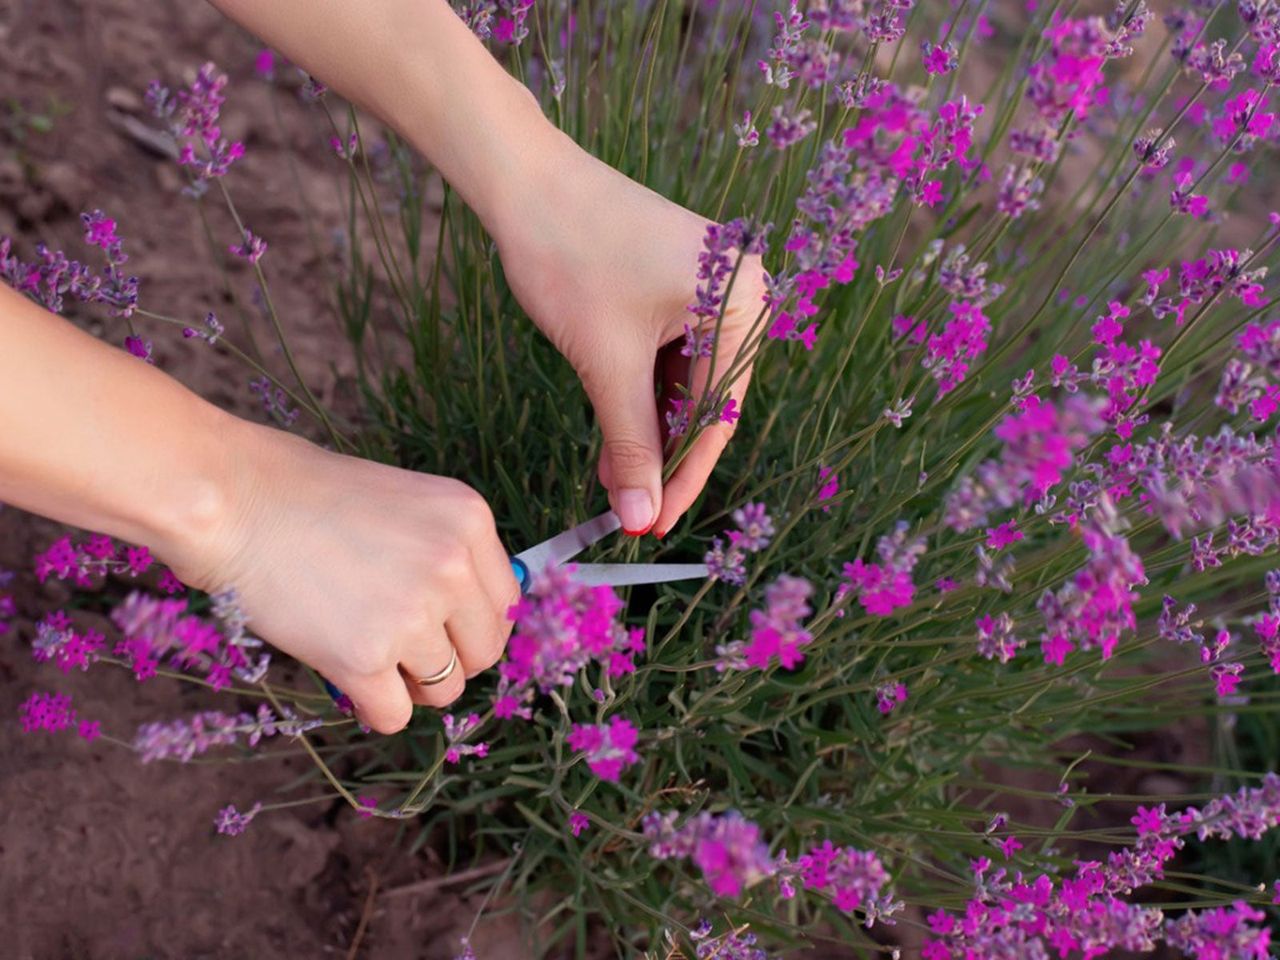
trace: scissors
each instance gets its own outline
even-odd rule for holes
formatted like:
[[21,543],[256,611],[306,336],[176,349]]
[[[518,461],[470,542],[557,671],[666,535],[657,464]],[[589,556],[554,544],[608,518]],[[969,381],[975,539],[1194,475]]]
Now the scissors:
[[[509,558],[522,595],[527,595],[537,574],[549,567],[559,566],[571,560],[584,550],[621,528],[620,518],[610,510],[566,530]],[[706,578],[709,570],[705,563],[656,563],[646,564],[624,563],[576,564],[574,578],[587,585],[627,586]],[[336,701],[342,696],[341,691],[324,679],[325,688]]]

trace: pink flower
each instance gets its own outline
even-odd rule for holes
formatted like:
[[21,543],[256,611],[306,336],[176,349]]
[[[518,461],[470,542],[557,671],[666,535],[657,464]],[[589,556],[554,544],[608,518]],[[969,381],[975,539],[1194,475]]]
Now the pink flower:
[[356,798],[357,804],[357,815],[363,819],[368,819],[372,817],[377,809],[377,798],[370,795],[363,795]]
[[947,321],[942,330],[928,338],[925,357],[922,364],[938,382],[938,396],[944,396],[966,379],[970,361],[982,355],[987,350],[987,337],[991,328],[989,319],[978,304],[960,301],[948,305],[953,317]]
[[[817,503],[823,503],[834,498],[840,489],[840,481],[833,468],[820,465],[819,472],[819,483],[817,493]],[[829,512],[830,506],[823,507],[824,512]]]
[[154,364],[154,359],[152,355],[153,346],[151,342],[134,335],[125,336],[124,345],[128,353],[151,364]]
[[1161,804],[1156,807],[1148,808],[1138,805],[1136,814],[1129,820],[1137,829],[1138,836],[1141,837],[1162,831],[1166,825],[1165,805]]
[[991,549],[998,550],[1003,548],[1023,539],[1025,534],[1016,529],[1018,521],[1012,520],[1001,524],[996,527],[987,529],[986,545]]
[[260,260],[267,250],[267,242],[247,228],[243,232],[241,244],[229,246],[229,251],[234,255],[255,264]]
[[803,648],[812,640],[812,635],[801,626],[801,621],[813,612],[808,602],[814,589],[807,580],[783,574],[765,589],[766,604],[764,610],[753,610],[750,615],[751,637],[748,642],[739,641],[718,645],[716,649],[719,659],[717,670],[767,669],[776,662],[786,669],[792,669],[804,660]]
[[925,547],[924,538],[908,538],[906,521],[900,521],[892,534],[882,536],[876,544],[880,563],[866,563],[860,558],[844,565],[843,571],[846,583],[842,584],[837,594],[837,599],[850,592],[857,592],[861,603],[868,613],[877,616],[890,616],[894,610],[910,606],[914,599],[915,586],[912,579],[912,572]]
[[649,854],[657,859],[690,858],[702,871],[712,891],[720,896],[737,897],[746,889],[775,873],[777,866],[761,837],[759,827],[735,811],[717,814],[704,811],[679,827],[675,827],[676,813],[650,813],[643,819],[643,833],[650,842]]
[[20,723],[24,732],[33,732],[39,730],[55,732],[69,728],[76,722],[76,712],[72,706],[70,696],[65,694],[34,692],[19,706]]
[[452,713],[445,714],[442,719],[446,740],[445,762],[452,764],[458,764],[463,756],[473,755],[483,758],[488,754],[488,745],[483,742],[471,744],[463,742],[480,726],[481,718],[473,712],[460,719],[455,718]]
[[622,611],[622,602],[609,586],[588,586],[574,579],[572,565],[549,567],[534,576],[530,591],[507,612],[517,625],[507,646],[507,658],[499,664],[499,684],[494,697],[495,715],[501,718],[520,716],[529,720],[535,693],[572,685],[579,671],[591,662],[604,664],[612,677],[634,671],[634,658],[645,649],[643,628],[628,629],[617,619]]
[[640,757],[633,748],[638,738],[638,730],[630,721],[616,714],[608,724],[591,725],[577,724],[566,738],[566,742],[572,749],[584,751],[587,755],[588,766],[601,779],[617,783],[624,768],[639,762]]
[[900,682],[888,682],[877,687],[875,693],[878,711],[883,715],[889,715],[897,705],[905,702],[908,698],[908,689],[906,685]]
[[184,592],[186,587],[170,570],[166,569],[162,571],[157,587],[162,592],[168,595],[175,595]]
[[948,73],[955,69],[958,64],[958,52],[954,44],[935,44],[925,40],[922,44],[922,59],[925,70],[929,75],[939,75]]
[[84,239],[86,243],[99,247],[104,250],[110,250],[112,246],[117,245],[120,241],[115,232],[116,228],[116,221],[107,217],[101,210],[96,210],[89,214],[82,215],[82,219],[85,229]]
[[255,57],[254,65],[254,69],[258,76],[265,80],[271,80],[274,78],[275,58],[274,52],[269,48],[262,48]]
[[1023,849],[1023,844],[1017,840],[1015,836],[1010,835],[998,844],[1005,859],[1011,859],[1014,854],[1019,850]]
[[590,819],[580,812],[575,810],[570,815],[569,820],[569,824],[572,834],[576,839],[590,824]]
[[915,317],[899,314],[892,319],[891,324],[894,337],[906,338],[906,342],[913,345],[923,344],[927,331],[924,321],[917,321]]

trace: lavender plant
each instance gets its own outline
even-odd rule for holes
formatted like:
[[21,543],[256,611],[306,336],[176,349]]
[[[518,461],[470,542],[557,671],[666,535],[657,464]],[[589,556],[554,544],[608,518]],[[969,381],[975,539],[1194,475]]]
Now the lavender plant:
[[[627,174],[711,219],[682,355],[710,362],[712,390],[686,392],[663,417],[670,470],[710,423],[739,422],[738,434],[694,516],[664,538],[602,547],[601,560],[707,557],[709,582],[612,592],[552,571],[511,612],[518,625],[492,683],[474,682],[455,711],[386,740],[366,734],[343,702],[278,684],[225,597],[205,619],[202,598],[131,597],[116,608],[117,646],[55,612],[42,623],[35,652],[69,670],[105,659],[258,698],[257,708],[147,724],[130,744],[146,759],[180,759],[277,735],[294,738],[324,774],[297,799],[222,810],[217,829],[235,835],[271,808],[341,796],[363,815],[412,819],[417,844],[442,835],[456,858],[504,857],[506,868],[481,882],[527,909],[538,951],[586,951],[593,923],[622,955],[760,958],[818,942],[929,958],[1087,956],[1170,947],[1192,957],[1269,957],[1270,876],[1211,873],[1215,843],[1260,840],[1280,823],[1275,757],[1234,749],[1241,726],[1273,730],[1280,659],[1280,459],[1271,422],[1280,404],[1280,320],[1267,275],[1280,229],[1267,176],[1279,139],[1280,3],[1192,3],[1155,16],[1142,4],[813,1],[806,4],[476,0],[459,11],[571,136]],[[182,333],[246,357],[266,411],[285,425],[304,413],[338,446],[466,480],[487,496],[511,545],[533,543],[601,509],[589,408],[559,355],[526,324],[477,219],[447,189],[438,225],[423,217],[428,172],[397,141],[363,141],[357,116],[319,99],[354,216],[336,301],[360,363],[369,422],[345,425],[323,409],[298,375],[276,377],[213,316]],[[51,305],[68,295],[101,303],[128,322],[167,319],[142,307],[109,218],[86,215],[86,240],[107,255],[103,275],[42,248],[28,265],[0,246],[5,278]],[[216,128],[225,80],[208,68],[186,92],[150,94],[178,141],[195,204],[223,195],[241,149]],[[147,558],[99,541],[63,541],[39,558],[41,574],[78,580],[146,575]],[[717,335],[742,256],[763,253],[770,285],[743,348],[722,355]],[[284,334],[267,292],[268,246],[237,216],[231,252],[249,261],[274,334]],[[1128,795],[1110,787],[1114,770],[1180,771],[1186,791]],[[67,699],[41,693],[24,705],[23,727],[59,731],[77,722]],[[1132,750],[1144,735],[1201,742],[1200,761],[1169,765]],[[413,346],[406,365],[385,361],[372,316],[385,307]],[[727,392],[755,361],[752,391],[741,411]],[[394,225],[379,202],[390,189],[400,202]],[[145,359],[148,344],[131,328],[129,348]]]

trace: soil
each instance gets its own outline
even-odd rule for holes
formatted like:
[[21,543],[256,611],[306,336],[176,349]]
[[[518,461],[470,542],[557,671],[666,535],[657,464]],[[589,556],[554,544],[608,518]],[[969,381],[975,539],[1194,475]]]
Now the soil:
[[[64,532],[59,526],[9,508],[0,511],[0,570],[13,570],[18,618],[0,641],[0,922],[7,939],[0,955],[17,960],[196,960],[200,958],[330,957],[431,960],[453,956],[481,901],[463,894],[466,882],[450,884],[433,849],[409,855],[390,821],[358,819],[343,805],[306,806],[263,815],[238,839],[216,835],[212,819],[221,807],[264,801],[311,766],[306,757],[266,763],[142,764],[121,746],[66,735],[22,735],[16,722],[19,704],[36,689],[70,692],[81,717],[100,720],[104,733],[128,742],[139,723],[230,706],[225,699],[164,680],[140,684],[122,670],[100,668],[68,677],[30,658],[32,622],[68,597],[60,587],[35,584],[30,557]],[[85,259],[78,214],[99,207],[117,220],[146,308],[196,322],[215,309],[234,333],[238,322],[174,164],[132,132],[151,123],[141,96],[151,78],[182,84],[208,59],[231,75],[223,131],[247,146],[229,181],[244,221],[271,244],[263,263],[303,374],[318,396],[339,409],[352,409],[354,362],[326,301],[325,264],[337,255],[329,237],[343,223],[337,164],[317,111],[300,102],[296,72],[284,66],[274,87],[254,76],[255,43],[204,3],[126,0],[0,0],[0,235],[12,235],[18,254],[30,258],[39,239]],[[164,325],[141,323],[139,332],[154,343],[156,363],[201,394],[243,415],[263,419],[239,362]],[[473,940],[480,956],[518,959],[528,953],[515,920],[482,921]],[[87,311],[71,319],[117,344],[128,330]],[[300,212],[290,153],[315,220],[319,255]],[[238,238],[226,213],[210,220],[221,251]],[[251,311],[249,273],[231,264],[230,286]],[[281,357],[267,353],[268,365],[282,372]]]
[[[106,668],[65,677],[29,656],[33,621],[68,598],[65,589],[35,583],[30,558],[63,532],[57,525],[8,508],[0,511],[0,571],[13,570],[18,618],[0,640],[0,921],[7,938],[0,955],[17,960],[210,960],[275,957],[422,960],[453,957],[481,902],[463,893],[465,878],[449,878],[429,842],[420,853],[408,854],[394,822],[358,819],[340,803],[299,807],[262,816],[238,839],[215,835],[212,817],[228,803],[245,810],[311,768],[305,756],[267,763],[140,764],[120,746],[63,735],[21,735],[15,722],[19,704],[35,689],[70,692],[82,717],[100,720],[105,734],[128,741],[138,723],[228,707],[226,699],[161,680],[138,685],[126,672]],[[0,0],[0,235],[12,235],[20,255],[30,256],[37,240],[84,257],[78,214],[98,207],[117,220],[147,307],[195,323],[212,309],[236,332],[238,312],[211,262],[207,240],[173,163],[137,133],[151,122],[140,96],[152,78],[180,84],[211,59],[231,76],[223,130],[248,148],[229,181],[243,220],[271,245],[264,264],[302,374],[325,405],[354,414],[354,362],[328,302],[325,277],[339,254],[330,237],[344,225],[343,205],[334,184],[340,171],[319,114],[299,100],[297,78],[284,66],[274,87],[254,75],[257,44],[205,4],[173,0]],[[244,416],[265,419],[238,360],[160,325],[139,325],[161,367],[213,401]],[[525,933],[510,916],[482,921],[473,940],[479,957],[517,960],[529,954]],[[1187,785],[1099,769],[1096,781],[1117,793],[1175,793]],[[117,344],[127,331],[86,311],[71,319]],[[211,203],[211,227],[220,252],[237,239],[228,215]],[[244,266],[231,262],[230,289],[250,313],[251,279]],[[296,196],[299,182],[315,219],[311,231]],[[268,351],[267,364],[282,373],[282,357]],[[1162,759],[1160,743],[1142,752]]]

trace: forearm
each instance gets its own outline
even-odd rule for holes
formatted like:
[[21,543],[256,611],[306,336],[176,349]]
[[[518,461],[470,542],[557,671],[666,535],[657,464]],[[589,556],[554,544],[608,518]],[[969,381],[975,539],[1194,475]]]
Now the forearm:
[[568,141],[541,113],[533,96],[498,64],[444,0],[379,0],[373,4],[340,0],[210,0],[216,7],[344,96],[381,117],[429,159],[493,232],[495,223],[538,173],[556,164]]
[[0,283],[0,500],[57,520],[148,546],[170,564],[191,553],[188,546],[221,521],[235,478],[238,421],[213,407],[155,368],[91,337]]

